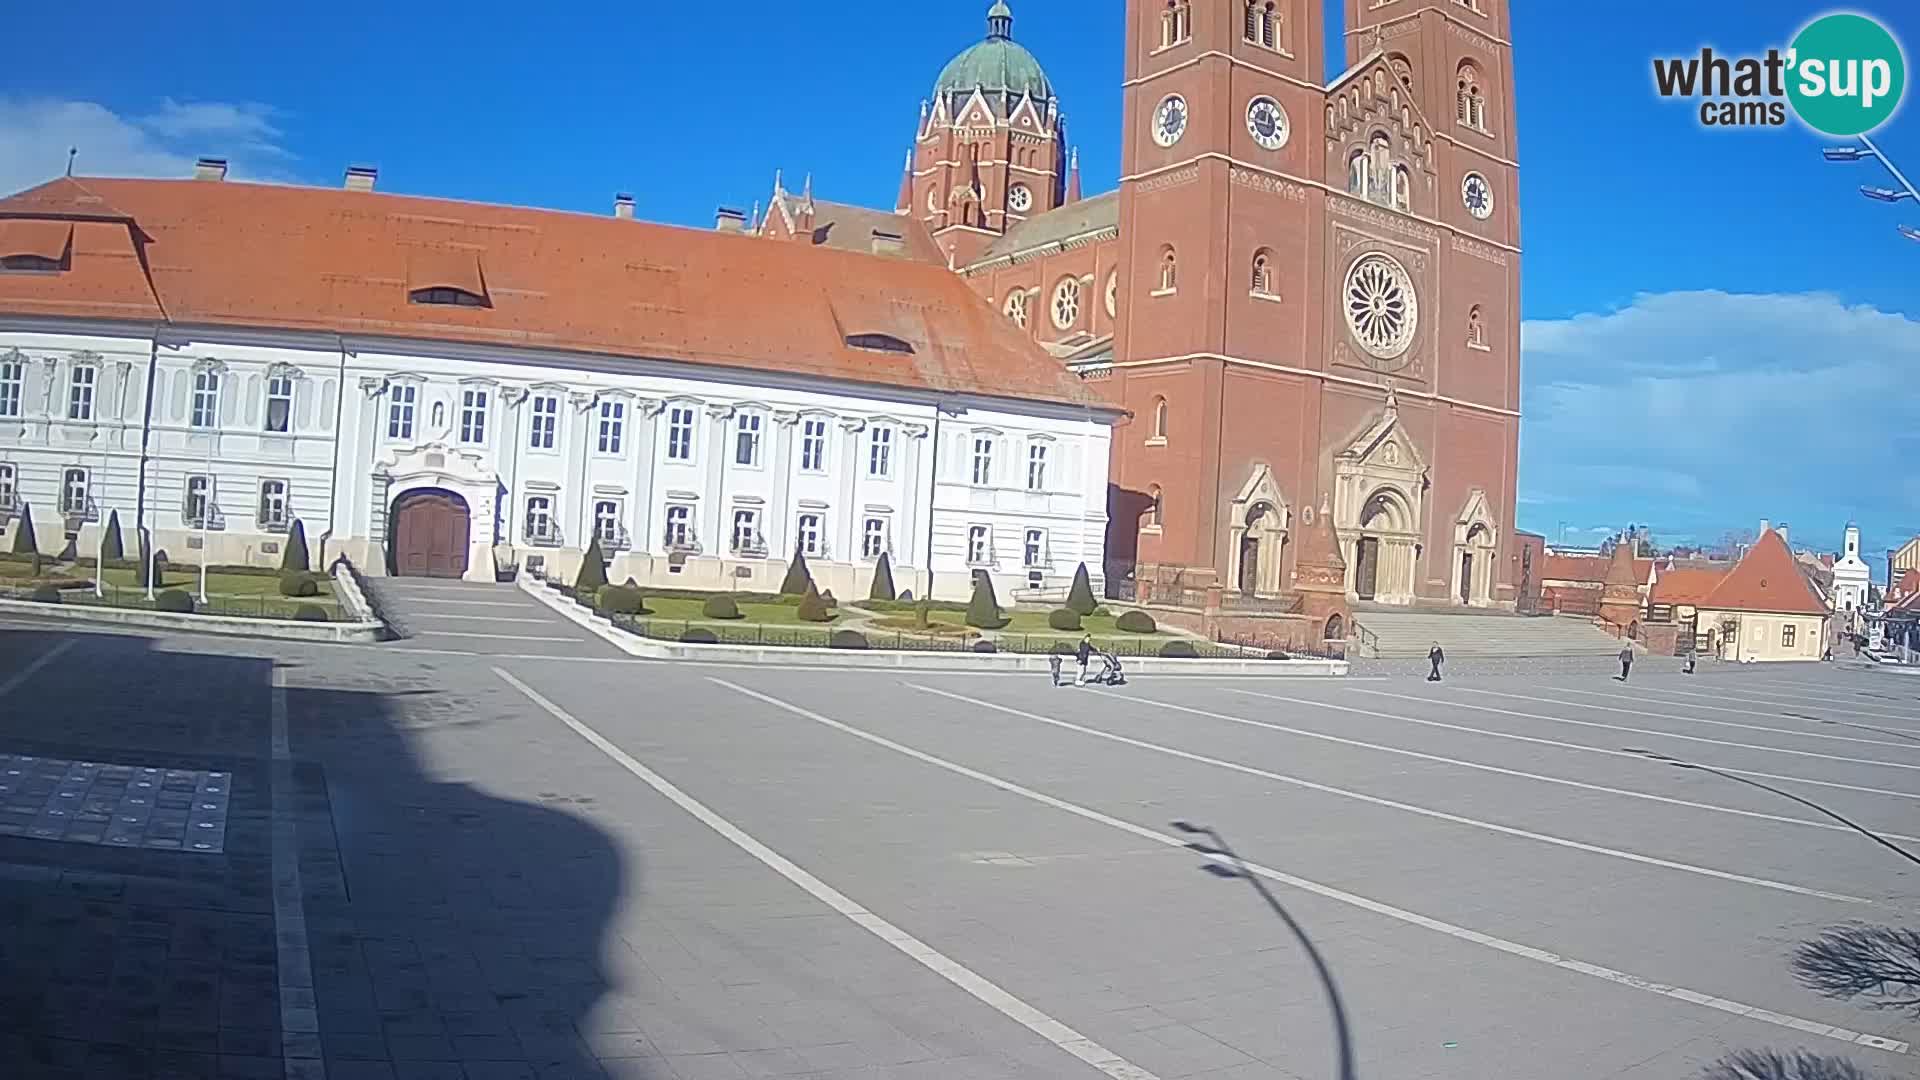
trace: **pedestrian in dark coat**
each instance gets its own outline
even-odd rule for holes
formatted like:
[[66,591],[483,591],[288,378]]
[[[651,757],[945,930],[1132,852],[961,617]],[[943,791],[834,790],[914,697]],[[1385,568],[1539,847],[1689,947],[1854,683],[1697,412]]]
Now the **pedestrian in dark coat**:
[[1442,681],[1441,668],[1445,659],[1443,651],[1436,641],[1427,655],[1431,665],[1431,671],[1426,681],[1433,682]]
[[1690,675],[1695,673],[1696,661],[1696,646],[1690,643],[1687,648],[1685,659],[1684,673]]
[[1091,637],[1088,635],[1083,637],[1076,650],[1076,656],[1078,668],[1077,684],[1082,685],[1087,682],[1089,673],[1089,666],[1092,650]]
[[1632,647],[1630,643],[1622,651],[1619,656],[1621,667],[1620,681],[1627,681],[1634,658]]

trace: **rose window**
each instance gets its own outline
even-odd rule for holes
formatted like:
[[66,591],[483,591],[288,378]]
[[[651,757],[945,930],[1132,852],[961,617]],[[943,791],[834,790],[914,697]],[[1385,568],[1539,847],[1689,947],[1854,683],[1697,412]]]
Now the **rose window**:
[[1382,360],[1394,359],[1405,352],[1412,343],[1417,324],[1417,302],[1410,277],[1399,263],[1387,255],[1373,253],[1362,256],[1349,268],[1344,285],[1345,312],[1350,331],[1366,352]]
[[1016,324],[1024,328],[1027,324],[1029,312],[1029,299],[1028,294],[1022,291],[1017,291],[1008,296],[1005,306],[1004,313]]
[[1081,290],[1078,279],[1068,278],[1060,282],[1054,294],[1052,308],[1053,322],[1057,328],[1063,330],[1072,328],[1076,323],[1079,315]]

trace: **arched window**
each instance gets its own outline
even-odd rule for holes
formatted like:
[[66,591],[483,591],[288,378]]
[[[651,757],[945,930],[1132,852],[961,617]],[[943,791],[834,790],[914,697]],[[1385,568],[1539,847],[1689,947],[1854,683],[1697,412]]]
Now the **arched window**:
[[1256,295],[1265,296],[1273,296],[1273,282],[1272,255],[1270,249],[1262,248],[1256,252],[1253,260],[1251,279],[1251,292]]
[[1163,511],[1163,499],[1161,486],[1156,485],[1149,485],[1148,494],[1149,502],[1142,520],[1144,527],[1155,530],[1161,528]]
[[1004,312],[1009,319],[1022,328],[1026,327],[1029,319],[1030,297],[1025,291],[1017,289],[1008,296],[1004,308]]
[[1469,347],[1479,349],[1487,349],[1484,324],[1482,318],[1482,308],[1478,305],[1473,305],[1470,310],[1468,318],[1467,343]]
[[1392,186],[1391,199],[1393,208],[1403,212],[1410,211],[1410,172],[1405,165],[1396,164],[1392,170]]
[[1163,441],[1167,438],[1169,406],[1166,397],[1158,397],[1154,400],[1152,438]]
[[1051,313],[1054,326],[1060,330],[1068,330],[1074,327],[1078,320],[1080,312],[1081,288],[1078,279],[1073,277],[1065,277],[1058,283],[1054,292]]
[[1168,47],[1185,42],[1189,39],[1191,31],[1191,0],[1168,0],[1167,9],[1162,16],[1162,47]]
[[1458,123],[1484,132],[1487,128],[1487,106],[1481,76],[1476,66],[1470,61],[1465,61],[1460,65],[1456,86],[1456,118]]
[[1390,204],[1391,193],[1390,189],[1393,167],[1391,156],[1391,141],[1384,132],[1375,132],[1370,139],[1368,149],[1368,185],[1367,198],[1381,204]]
[[1247,42],[1278,51],[1282,49],[1281,14],[1274,0],[1248,0],[1245,7],[1243,37]]
[[1177,284],[1177,259],[1173,246],[1163,245],[1161,252],[1159,282],[1156,293],[1167,293],[1175,291]]
[[1354,149],[1348,160],[1348,190],[1350,194],[1363,198],[1367,195],[1369,183],[1367,154],[1364,149]]

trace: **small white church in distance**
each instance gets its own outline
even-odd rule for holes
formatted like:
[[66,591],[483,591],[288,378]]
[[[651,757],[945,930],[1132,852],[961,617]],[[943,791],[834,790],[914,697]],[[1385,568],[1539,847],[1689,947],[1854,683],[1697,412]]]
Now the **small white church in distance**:
[[1860,633],[1868,607],[1871,581],[1871,567],[1860,558],[1860,530],[1856,523],[1849,522],[1845,530],[1844,550],[1832,566],[1832,586],[1830,600],[1838,629],[1851,633]]
[[770,592],[796,550],[805,553],[817,582],[841,597],[863,595],[883,554],[900,589],[964,599],[976,573],[990,574],[1002,597],[1026,587],[1064,588],[1083,562],[1101,587],[1111,430],[1120,417],[944,267],[903,260],[877,228],[869,252],[770,242],[745,234],[724,215],[714,231],[633,221],[631,199],[598,216],[379,194],[363,169],[335,190],[226,182],[223,163],[203,161],[195,180],[60,179],[0,201],[0,536],[28,512],[44,547],[66,535],[88,551],[114,511],[130,552],[143,525],[174,561],[276,566],[284,533],[301,518],[317,561],[345,554],[369,572],[490,579],[513,563],[571,577],[590,536],[600,539],[613,581]]

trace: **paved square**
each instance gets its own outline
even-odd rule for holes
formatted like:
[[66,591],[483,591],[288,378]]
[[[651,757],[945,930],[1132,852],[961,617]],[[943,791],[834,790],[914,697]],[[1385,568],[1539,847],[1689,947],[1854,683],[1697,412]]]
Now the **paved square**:
[[208,854],[224,850],[229,779],[225,772],[102,763],[0,753],[0,833],[57,841],[139,847]]

